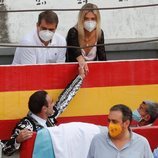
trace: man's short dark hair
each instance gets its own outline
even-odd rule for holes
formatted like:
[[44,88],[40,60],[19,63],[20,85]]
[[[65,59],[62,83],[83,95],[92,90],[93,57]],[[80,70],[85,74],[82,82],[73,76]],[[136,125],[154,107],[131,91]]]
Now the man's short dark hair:
[[57,14],[54,12],[50,10],[47,11],[42,12],[39,14],[38,21],[38,25],[40,25],[42,20],[44,19],[46,22],[46,23],[53,24],[51,23],[56,24],[57,27],[59,21],[58,18]]
[[37,91],[30,96],[28,104],[29,108],[29,109],[32,113],[37,114],[41,112],[43,106],[48,106],[48,101],[47,103],[46,97],[48,93],[46,91],[42,90],[38,91]]
[[131,124],[132,120],[132,113],[131,109],[127,106],[123,104],[116,104],[118,105],[113,105],[115,106],[111,107],[110,112],[113,111],[118,111],[122,112],[122,121],[124,122],[128,120],[129,120]]

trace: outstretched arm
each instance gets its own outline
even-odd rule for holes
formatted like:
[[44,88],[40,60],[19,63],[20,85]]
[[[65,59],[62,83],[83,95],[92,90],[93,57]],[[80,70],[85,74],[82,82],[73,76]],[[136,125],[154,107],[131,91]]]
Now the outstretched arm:
[[53,108],[54,110],[54,114],[50,117],[51,121],[51,122],[55,123],[55,119],[65,110],[69,103],[76,94],[80,88],[82,84],[83,80],[83,79],[85,76],[85,75],[84,71],[82,67],[79,67],[79,75],[69,84],[68,85],[65,89],[60,95],[57,102],[56,103]]
[[69,103],[76,94],[81,86],[81,85],[83,81],[83,79],[79,74],[65,89],[60,95],[58,99],[58,100],[54,106],[54,108],[53,106],[55,112],[53,116],[50,117],[55,119],[65,110]]

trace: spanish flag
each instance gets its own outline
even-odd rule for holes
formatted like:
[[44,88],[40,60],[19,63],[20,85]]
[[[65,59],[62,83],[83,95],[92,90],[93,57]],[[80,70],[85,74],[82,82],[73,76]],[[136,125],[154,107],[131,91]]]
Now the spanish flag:
[[[106,124],[106,116],[111,106],[121,103],[130,106],[132,110],[136,109],[143,100],[149,100],[158,101],[158,60],[133,60],[129,61],[117,61],[95,62],[88,63],[89,68],[89,72],[84,81],[82,87],[58,120],[59,123],[63,122],[76,121],[81,121],[94,123],[101,124]],[[50,64],[46,65],[39,65],[0,66],[0,139],[9,136],[10,133],[6,132],[8,128],[12,128],[19,119],[25,116],[28,111],[28,100],[31,94],[37,90],[43,89],[48,91],[53,100],[57,100],[58,96],[70,81],[77,75],[78,71],[78,64]]]

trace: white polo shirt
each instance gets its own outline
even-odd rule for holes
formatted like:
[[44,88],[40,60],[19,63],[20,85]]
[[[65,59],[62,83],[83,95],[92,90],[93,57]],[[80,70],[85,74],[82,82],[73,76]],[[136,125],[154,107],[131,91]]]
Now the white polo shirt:
[[[23,64],[39,64],[50,63],[54,63],[65,62],[66,54],[66,48],[26,48],[20,48],[20,47],[16,49],[12,65]],[[37,33],[37,31],[36,29],[24,37],[22,41],[19,43],[22,45],[27,45],[40,46],[44,46],[44,45],[40,40]],[[66,42],[65,38],[57,33],[55,33],[51,41],[48,45],[49,46],[66,46]]]

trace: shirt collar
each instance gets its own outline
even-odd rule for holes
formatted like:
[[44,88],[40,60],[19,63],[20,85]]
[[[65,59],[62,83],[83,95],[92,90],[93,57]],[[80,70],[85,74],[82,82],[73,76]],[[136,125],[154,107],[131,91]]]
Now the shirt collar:
[[[135,136],[132,131],[133,130],[129,129],[131,140],[126,144],[124,146],[121,150],[125,149],[126,148],[132,143],[134,143],[135,137]],[[111,140],[111,139],[108,132],[107,131],[106,136],[107,142],[116,149],[118,150]]]
[[47,127],[46,122],[47,121],[43,119],[32,113],[31,116],[33,118],[41,125],[44,127]]

